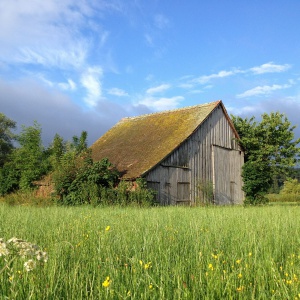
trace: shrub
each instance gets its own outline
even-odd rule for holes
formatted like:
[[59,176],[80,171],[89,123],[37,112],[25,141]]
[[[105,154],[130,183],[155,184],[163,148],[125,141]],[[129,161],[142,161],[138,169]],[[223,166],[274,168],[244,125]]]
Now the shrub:
[[293,179],[289,178],[284,183],[282,190],[281,189],[280,194],[285,195],[291,194],[296,195],[300,195],[300,184],[297,179]]

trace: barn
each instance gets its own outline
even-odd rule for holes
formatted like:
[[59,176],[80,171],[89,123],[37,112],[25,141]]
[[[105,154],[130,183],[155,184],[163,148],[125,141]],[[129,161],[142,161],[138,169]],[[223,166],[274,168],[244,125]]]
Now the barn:
[[91,146],[92,152],[92,158],[97,161],[107,157],[123,175],[124,179],[133,181],[141,177],[145,178],[148,186],[156,191],[157,201],[162,205],[172,205],[185,204],[192,205],[210,202],[217,204],[239,204],[243,202],[243,198],[241,170],[244,162],[244,154],[237,141],[239,137],[221,100],[215,102],[133,117],[123,119],[102,136]]

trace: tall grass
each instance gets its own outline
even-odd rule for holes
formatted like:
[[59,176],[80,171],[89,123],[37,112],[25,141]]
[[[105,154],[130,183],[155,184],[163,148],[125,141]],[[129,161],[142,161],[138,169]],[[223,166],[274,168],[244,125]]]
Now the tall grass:
[[[10,297],[13,290],[16,299],[211,299],[300,299],[300,208],[284,206],[260,207],[213,207],[191,208],[183,207],[129,208],[53,207],[27,207],[0,205],[0,237],[7,239],[14,236],[36,243],[48,253],[49,259],[43,267],[27,273],[17,261],[13,281],[8,278],[6,272],[0,273],[0,298]],[[0,271],[3,265],[3,255],[0,259]]]
[[298,194],[268,194],[267,197],[268,198],[270,202],[274,202],[278,203],[279,202],[284,203],[282,202],[289,203],[300,204],[300,195]]

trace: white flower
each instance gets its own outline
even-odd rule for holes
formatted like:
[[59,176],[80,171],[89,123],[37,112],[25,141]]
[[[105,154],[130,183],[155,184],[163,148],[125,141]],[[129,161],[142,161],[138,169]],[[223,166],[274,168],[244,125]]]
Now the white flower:
[[25,242],[24,240],[16,238],[17,237],[14,237],[10,239],[6,242],[9,243],[13,243],[15,245],[20,243]]
[[37,260],[45,262],[47,262],[48,258],[48,257],[47,253],[40,250],[36,251],[36,256]]
[[28,261],[24,263],[24,266],[27,272],[32,271],[36,266],[36,262],[33,260],[32,259],[28,260]]
[[8,255],[9,253],[9,252],[6,246],[6,243],[4,243],[3,239],[1,239],[0,244],[0,257],[3,256]]

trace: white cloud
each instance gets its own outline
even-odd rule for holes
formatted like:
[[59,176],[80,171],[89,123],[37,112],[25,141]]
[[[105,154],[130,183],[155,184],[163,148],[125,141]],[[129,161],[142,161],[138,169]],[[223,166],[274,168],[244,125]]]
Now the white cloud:
[[259,74],[270,73],[274,73],[283,72],[287,70],[292,66],[288,64],[279,65],[272,62],[268,62],[259,66],[253,67],[249,69],[245,70],[237,69],[239,68],[233,68],[235,69],[229,71],[225,70],[222,70],[217,73],[215,73],[208,75],[203,75],[192,80],[186,84],[180,86],[187,86],[188,88],[188,84],[193,83],[201,84],[205,84],[211,81],[212,79],[223,78],[231,76],[238,74],[244,74],[251,73],[255,75]]
[[160,93],[165,91],[171,88],[171,85],[167,84],[163,84],[158,86],[150,88],[145,92],[148,94]]
[[58,84],[59,87],[64,90],[69,90],[73,91],[76,90],[77,87],[75,82],[73,80],[69,79],[68,78],[67,82],[62,82]]
[[229,71],[223,70],[217,73],[209,75],[204,75],[194,79],[193,82],[199,83],[200,84],[204,84],[208,83],[211,79],[222,78],[227,77],[240,73],[244,72],[238,69],[234,69],[236,70]]
[[147,97],[142,100],[138,102],[138,105],[143,105],[153,110],[157,111],[173,109],[177,108],[180,103],[180,102],[184,100],[184,97],[180,96],[175,96],[173,97],[168,98],[166,97],[157,98],[151,97]]
[[128,93],[121,89],[117,88],[113,88],[109,90],[108,89],[108,94],[121,97],[128,96],[129,96]]
[[274,62],[269,62],[256,67],[250,68],[249,70],[255,74],[273,73],[283,72],[287,70],[292,66],[288,64],[280,65],[272,63]]
[[[42,1],[38,0],[24,1],[13,0],[7,1],[0,1],[0,60],[10,64],[34,64],[38,65],[62,68],[72,68],[85,67],[87,57],[95,45],[99,43],[102,47],[110,34],[99,23],[101,19],[101,12],[109,10],[118,10],[119,8],[115,1],[96,1],[52,0]],[[91,35],[87,36],[82,33],[87,30],[96,33],[97,39],[93,40]],[[95,21],[91,21],[94,16],[98,17]]]
[[236,97],[238,98],[242,98],[255,96],[260,95],[268,95],[272,92],[276,90],[285,89],[289,88],[293,85],[290,84],[278,85],[274,84],[276,85],[268,86],[269,85],[262,86],[258,86],[252,89],[248,90],[243,93],[237,95]]
[[82,75],[81,78],[81,85],[87,89],[87,95],[84,99],[85,102],[90,106],[96,106],[99,100],[101,99],[102,95],[102,88],[100,79],[101,79],[103,72],[101,67],[91,67],[86,70]]

